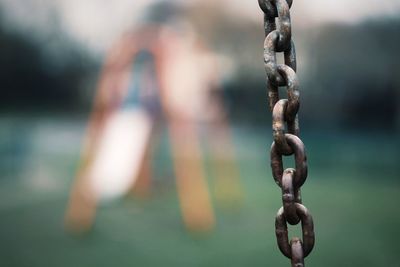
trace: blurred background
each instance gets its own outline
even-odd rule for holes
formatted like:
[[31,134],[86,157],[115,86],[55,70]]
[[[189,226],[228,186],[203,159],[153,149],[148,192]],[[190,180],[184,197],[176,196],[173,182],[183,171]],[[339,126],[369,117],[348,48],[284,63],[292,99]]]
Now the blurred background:
[[[110,51],[119,51],[114,45],[128,32],[139,28],[151,18],[162,25],[164,20],[156,20],[169,12],[160,1],[138,0],[103,1],[99,0],[0,0],[0,9],[0,178],[0,266],[289,266],[289,261],[278,251],[275,238],[274,217],[281,204],[281,191],[274,183],[269,165],[269,149],[272,142],[271,115],[267,105],[263,59],[263,15],[256,1],[229,0],[207,1],[184,0],[172,2],[179,12],[178,32],[181,25],[200,41],[219,66],[217,107],[224,106],[223,115],[235,160],[233,164],[239,178],[235,181],[236,193],[229,206],[219,201],[218,180],[212,172],[213,142],[213,136],[199,135],[197,149],[201,150],[203,186],[208,203],[200,209],[210,209],[209,231],[188,231],[179,177],[174,141],[180,137],[165,126],[158,130],[157,147],[151,155],[152,169],[151,188],[145,198],[130,193],[98,205],[90,230],[78,234],[65,228],[65,214],[82,160],[81,153],[92,111]],[[293,37],[296,44],[301,97],[300,119],[301,135],[308,152],[309,175],[302,192],[304,202],[314,216],[317,246],[306,261],[308,266],[398,266],[400,210],[396,199],[400,192],[400,60],[400,2],[395,0],[348,1],[344,0],[294,1],[292,8]],[[301,233],[299,227],[289,227],[292,235]],[[222,181],[222,186],[229,186],[230,181]]]

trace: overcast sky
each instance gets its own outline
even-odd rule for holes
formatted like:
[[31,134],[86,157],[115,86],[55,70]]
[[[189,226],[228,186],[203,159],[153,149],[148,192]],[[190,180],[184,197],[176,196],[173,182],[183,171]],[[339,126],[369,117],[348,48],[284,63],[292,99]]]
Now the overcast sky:
[[[92,49],[101,51],[108,47],[111,41],[135,22],[142,12],[145,6],[158,0],[0,0],[0,4],[7,20],[13,25],[33,32],[44,31],[54,22],[51,11],[56,10],[59,15],[59,21],[69,34]],[[294,0],[292,20],[299,26],[308,27],[306,26],[330,22],[355,23],[361,20],[371,17],[394,16],[400,14],[400,0]],[[261,14],[256,0],[207,0],[211,2],[221,1],[226,3],[231,12],[237,13],[240,19],[260,20]],[[200,0],[179,0],[185,4]]]

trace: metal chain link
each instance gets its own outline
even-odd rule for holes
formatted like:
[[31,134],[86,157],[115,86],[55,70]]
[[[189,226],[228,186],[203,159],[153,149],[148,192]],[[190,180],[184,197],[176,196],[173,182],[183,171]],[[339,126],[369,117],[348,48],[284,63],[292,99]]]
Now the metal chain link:
[[[267,85],[270,109],[272,114],[273,143],[271,147],[271,162],[272,174],[275,181],[282,190],[282,199],[283,205],[278,211],[275,222],[276,236],[279,249],[286,257],[291,259],[292,266],[300,267],[304,265],[304,259],[312,251],[315,241],[313,219],[307,208],[301,204],[301,187],[307,179],[307,160],[305,147],[299,136],[299,128],[298,113],[300,104],[299,97],[299,84],[296,72],[296,59],[295,46],[292,38],[290,12],[293,0],[258,0],[259,5],[264,13],[264,27],[265,31],[264,52],[264,61],[267,77]],[[287,224],[296,225],[301,223],[302,229],[302,240],[294,236],[289,243]],[[295,168],[283,169],[283,156],[292,156],[293,154],[295,159]],[[279,92],[279,87],[286,87],[288,99],[280,99]],[[277,64],[277,53],[284,53],[284,64]]]

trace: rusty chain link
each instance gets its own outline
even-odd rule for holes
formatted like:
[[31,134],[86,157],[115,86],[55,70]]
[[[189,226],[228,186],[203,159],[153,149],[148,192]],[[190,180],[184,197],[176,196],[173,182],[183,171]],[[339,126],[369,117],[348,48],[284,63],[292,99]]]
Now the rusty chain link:
[[[286,257],[291,259],[292,266],[300,267],[304,265],[304,259],[312,251],[315,241],[313,219],[307,208],[302,204],[300,187],[306,182],[308,169],[305,147],[299,136],[299,130],[298,113],[300,105],[299,96],[299,84],[296,72],[296,58],[295,45],[292,39],[290,11],[293,0],[258,0],[259,5],[264,14],[264,28],[265,32],[264,51],[264,61],[267,78],[267,86],[270,108],[272,115],[273,143],[271,147],[271,165],[273,178],[282,191],[282,199],[283,205],[278,211],[275,222],[276,236],[279,249]],[[302,229],[302,240],[294,236],[289,243],[287,224],[296,225],[301,223]],[[283,156],[292,156],[293,154],[295,159],[295,168],[283,169]],[[279,87],[286,87],[288,99],[280,99],[279,92]],[[284,64],[277,64],[277,53],[284,53]]]

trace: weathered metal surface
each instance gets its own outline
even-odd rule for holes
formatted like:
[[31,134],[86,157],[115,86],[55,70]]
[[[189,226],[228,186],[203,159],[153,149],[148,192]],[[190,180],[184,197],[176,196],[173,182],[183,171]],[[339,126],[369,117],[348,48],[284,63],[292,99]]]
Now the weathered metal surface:
[[[294,135],[290,134],[285,134],[286,141],[291,148],[295,157],[295,170],[296,170],[293,181],[295,187],[299,188],[303,185],[306,180],[308,172],[307,160],[306,156],[305,147],[303,143],[300,138]],[[272,173],[276,182],[280,187],[282,184],[282,178],[284,170],[283,167],[283,156],[278,150],[277,144],[274,142],[271,147],[271,163]]]
[[[313,219],[307,208],[303,204],[295,203],[297,214],[300,218],[302,229],[302,240],[304,257],[307,257],[312,250],[314,246],[315,241],[314,230]],[[276,234],[278,246],[281,251],[286,257],[291,258],[291,246],[289,242],[287,225],[287,221],[284,212],[283,206],[278,212],[275,221]]]
[[[275,2],[273,1],[258,0],[259,6],[268,17],[272,17],[273,18],[278,16],[277,10],[275,4]],[[289,7],[290,8],[292,4],[293,0],[286,0],[287,3]]]
[[303,247],[300,239],[298,238],[293,238],[291,241],[291,260],[292,266],[299,267],[304,267],[304,258]]
[[283,174],[282,181],[282,199],[284,212],[287,222],[292,225],[296,225],[301,221],[297,213],[295,203],[301,203],[300,193],[300,189],[295,190],[293,181],[296,170],[290,168],[285,170]]
[[[292,38],[290,12],[293,0],[258,0],[259,5],[264,14],[264,28],[266,37],[264,43],[264,62],[267,78],[267,87],[269,99],[269,107],[272,113],[272,125],[274,142],[271,147],[271,165],[273,177],[282,190],[282,198],[283,206],[278,212],[275,223],[276,235],[279,249],[286,256],[291,259],[292,265],[298,267],[304,266],[304,259],[312,250],[315,242],[313,220],[311,215],[306,207],[302,205],[300,189],[307,179],[308,167],[305,147],[299,136],[299,126],[298,113],[300,105],[300,96],[299,83],[296,71],[296,57],[295,46]],[[289,243],[287,224],[296,225],[301,222],[302,228],[302,240],[294,236]],[[292,156],[293,154],[295,159],[295,168],[283,169],[283,156]],[[286,87],[288,99],[281,99],[279,93],[279,87]],[[284,64],[277,64],[277,53],[284,53]]]

